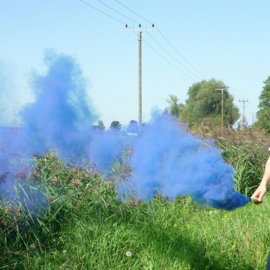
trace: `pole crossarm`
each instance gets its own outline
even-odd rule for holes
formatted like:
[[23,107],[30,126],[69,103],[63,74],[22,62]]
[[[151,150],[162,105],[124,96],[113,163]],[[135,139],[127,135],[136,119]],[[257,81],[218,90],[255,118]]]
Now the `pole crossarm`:
[[226,87],[220,88],[215,88],[215,90],[216,90],[222,91],[222,95],[224,90],[227,90],[231,87],[227,86]]
[[127,33],[129,31],[133,32],[137,32],[150,31],[154,31],[154,29],[143,29],[139,28],[141,29],[126,29]]

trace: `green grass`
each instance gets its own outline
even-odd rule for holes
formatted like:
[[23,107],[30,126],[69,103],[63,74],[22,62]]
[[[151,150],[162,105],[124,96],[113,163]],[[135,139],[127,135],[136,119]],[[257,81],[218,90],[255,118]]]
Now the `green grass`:
[[[38,217],[27,215],[19,208],[5,207],[0,207],[0,269],[112,269],[249,269],[264,269],[270,247],[270,221],[268,215],[270,211],[269,200],[266,196],[264,203],[258,206],[251,204],[232,212],[221,211],[213,209],[200,207],[188,197],[179,198],[172,203],[158,196],[150,203],[133,200],[124,203],[117,200],[113,181],[104,182],[100,175],[94,173],[86,174],[79,171],[73,171],[73,175],[60,164],[54,163],[49,166],[55,166],[56,174],[58,181],[50,182],[51,178],[42,171],[44,184],[51,199],[47,213]],[[77,184],[73,185],[75,174],[84,175]],[[125,256],[127,251],[133,254],[129,257]]]

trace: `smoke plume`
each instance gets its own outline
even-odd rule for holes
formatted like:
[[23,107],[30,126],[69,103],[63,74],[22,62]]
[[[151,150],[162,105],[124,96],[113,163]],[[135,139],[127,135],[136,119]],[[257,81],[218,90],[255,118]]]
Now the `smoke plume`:
[[100,132],[93,129],[93,123],[99,118],[87,94],[87,83],[78,64],[73,57],[62,54],[58,54],[51,50],[46,52],[44,59],[47,70],[44,74],[33,74],[31,80],[31,87],[35,95],[35,101],[26,105],[21,112],[22,125],[16,129],[2,128],[0,132],[0,179],[5,176],[5,185],[0,182],[0,195],[16,198],[14,179],[21,173],[27,177],[32,167],[33,155],[41,156],[51,151],[56,152],[59,159],[70,164],[83,166],[90,162],[96,164],[99,171],[105,174],[109,171],[112,165],[121,154],[127,143],[132,143],[133,151],[129,163],[134,175],[124,183],[118,184],[118,194],[119,198],[135,196],[139,199],[150,200],[159,193],[173,201],[177,196],[191,195],[195,201],[203,205],[207,204],[219,209],[233,210],[248,203],[249,199],[235,191],[233,179],[234,171],[221,157],[221,151],[209,142],[190,134],[170,116],[156,113],[151,122],[144,126],[140,135],[130,139],[128,135],[113,130]]
[[133,152],[130,161],[130,165],[134,175],[129,181],[123,184],[119,184],[118,191],[119,198],[129,196],[136,196],[138,199],[151,200],[155,195],[160,194],[167,197],[172,201],[178,196],[191,195],[194,200],[202,205],[209,205],[218,209],[233,210],[238,207],[246,205],[249,201],[247,197],[236,192],[234,188],[233,176],[235,172],[231,166],[225,163],[221,156],[221,150],[213,146],[212,141],[207,141],[189,134],[183,126],[176,124],[171,116],[167,115],[162,116],[155,114],[151,123],[146,126],[134,145]]

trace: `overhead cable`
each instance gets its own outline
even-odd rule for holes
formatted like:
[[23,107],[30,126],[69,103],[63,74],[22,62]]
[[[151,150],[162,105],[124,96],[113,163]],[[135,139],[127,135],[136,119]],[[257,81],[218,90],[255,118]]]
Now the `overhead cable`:
[[197,80],[187,74],[178,68],[168,60],[164,57],[151,46],[146,42],[147,41],[141,40],[148,46],[162,58],[171,65],[179,71],[190,78],[195,81],[197,81]]
[[82,0],[78,0],[80,1],[86,5],[100,12],[101,13],[102,13],[107,16],[119,22],[120,22],[120,23],[125,25],[125,23],[121,21],[106,13],[100,10],[86,2]]
[[[158,52],[150,45],[145,41],[143,40],[144,43],[149,47],[163,59],[167,62],[172,66],[183,74],[195,81],[197,81],[197,80],[187,74],[173,64]],[[82,0],[78,0],[80,1],[86,5],[92,8],[109,17],[121,23],[122,24],[126,25],[125,23],[106,13],[97,8]],[[105,5],[116,12],[129,19],[129,20],[133,20],[132,19],[126,16],[121,13],[110,7],[106,4],[99,0],[97,0],[101,3]],[[162,48],[166,51],[154,38],[150,35]],[[139,15],[134,12],[135,14],[139,16]],[[116,0],[120,4],[121,4],[120,2]],[[144,18],[140,16],[140,17],[144,19]],[[149,22],[151,21],[145,20]],[[167,53],[168,53],[171,55],[168,51]],[[128,28],[132,29],[129,27],[128,27]],[[135,32],[134,34],[136,35]],[[178,62],[176,59],[175,60]],[[183,66],[181,63],[180,64]],[[196,76],[195,73],[194,75]],[[199,78],[198,75],[197,77]]]
[[198,76],[187,68],[180,62],[169,52],[154,38],[151,34],[147,32],[147,33],[160,47],[165,51],[177,62],[184,68],[192,74],[201,80],[202,78]]
[[130,9],[126,6],[117,0],[115,0],[115,1],[130,11],[139,17],[152,24],[153,23],[149,21],[135,12],[134,11]]
[[181,54],[168,40],[160,31],[157,27],[155,27],[157,30],[168,43],[182,58],[184,60],[195,70],[206,79],[208,79],[200,72],[190,63],[189,62],[189,61],[184,58]]
[[100,0],[97,1],[99,2],[106,6],[112,10],[126,18],[139,24],[139,23],[130,18],[118,11],[108,5]]
[[[157,29],[157,30],[161,35],[169,44],[182,58],[184,60],[197,72],[206,79],[207,79],[206,76],[205,76],[200,72],[190,63],[189,62],[189,61],[184,58],[180,53],[168,40],[155,25],[155,29]],[[152,24],[152,22],[151,22],[132,10],[117,0],[114,0],[118,3],[124,7],[131,12],[148,22]]]

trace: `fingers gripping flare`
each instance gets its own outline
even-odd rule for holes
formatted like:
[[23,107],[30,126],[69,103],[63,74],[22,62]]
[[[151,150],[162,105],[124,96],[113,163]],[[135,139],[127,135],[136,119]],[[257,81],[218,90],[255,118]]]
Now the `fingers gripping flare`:
[[251,197],[249,198],[251,203],[252,202],[255,204],[259,204],[263,202],[261,201],[259,201],[259,199],[255,197]]

